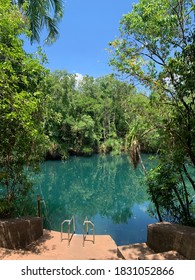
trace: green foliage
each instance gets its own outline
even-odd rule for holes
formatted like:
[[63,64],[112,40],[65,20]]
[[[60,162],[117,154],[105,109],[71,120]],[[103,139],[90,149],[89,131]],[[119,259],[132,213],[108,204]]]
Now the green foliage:
[[183,175],[177,165],[168,160],[164,161],[164,159],[160,161],[159,165],[150,171],[147,177],[148,191],[150,195],[157,204],[159,208],[162,219],[168,221],[190,225],[195,225],[195,217],[191,210],[192,197],[189,186],[184,181]]
[[110,138],[108,139],[104,142],[102,143],[100,147],[100,151],[103,153],[107,153],[112,152],[112,154],[119,154],[121,153],[122,139],[118,139]]
[[[113,57],[110,63],[122,73],[128,75],[132,82],[138,82],[147,87],[147,95],[137,91],[135,86],[130,83],[118,80],[112,75],[96,78],[85,76],[80,79],[75,74],[70,74],[65,71],[57,71],[49,74],[40,62],[40,55],[43,64],[46,58],[39,49],[37,55],[27,55],[23,49],[23,42],[18,37],[24,33],[28,35],[31,29],[31,40],[39,40],[39,32],[46,23],[49,29],[49,40],[54,38],[57,33],[56,24],[62,15],[61,1],[14,1],[2,0],[0,7],[0,111],[1,118],[0,131],[2,136],[0,140],[0,215],[6,217],[12,215],[20,215],[27,211],[24,201],[29,204],[29,191],[32,185],[27,174],[38,170],[38,164],[47,149],[46,158],[53,159],[66,159],[70,155],[91,155],[96,152],[117,154],[123,151],[130,153],[135,167],[140,160],[145,172],[146,170],[140,156],[140,150],[147,152],[160,152],[159,163],[156,168],[150,171],[147,176],[148,191],[156,207],[157,214],[160,220],[164,219],[187,224],[194,224],[193,204],[193,196],[195,189],[195,180],[190,170],[195,168],[195,110],[194,73],[195,69],[194,18],[194,5],[192,1],[166,0],[142,0],[134,6],[132,12],[122,17],[120,28],[121,36],[110,44]],[[53,19],[47,15],[51,5],[54,7]],[[12,3],[18,5],[19,11]]]
[[0,141],[0,184],[1,216],[13,215],[16,208],[17,200],[26,197],[31,186],[31,184],[26,174],[26,169],[30,170],[37,170],[37,164],[43,156],[46,140],[43,129],[44,125],[44,110],[45,97],[42,89],[47,72],[38,59],[27,55],[22,48],[22,42],[19,36],[26,30],[22,29],[23,21],[19,13],[14,7],[10,5],[10,1],[4,1],[0,6],[0,113],[1,117],[0,128],[0,132],[1,136]]
[[[187,166],[190,165],[195,169],[195,146],[194,129],[195,125],[194,88],[194,73],[195,69],[194,64],[194,5],[193,1],[183,0],[161,0],[155,1],[140,0],[133,8],[132,12],[123,16],[120,25],[121,37],[110,43],[113,56],[110,62],[116,69],[132,78],[150,89],[150,94],[149,99],[151,106],[146,107],[146,115],[149,119],[139,115],[134,122],[130,122],[131,128],[127,136],[128,140],[135,139],[141,143],[141,141],[148,145],[158,148],[161,155],[159,166],[154,170],[149,173],[148,185],[150,194],[155,204],[159,216],[169,220],[171,216],[173,220],[187,224],[193,223],[193,216],[190,211],[190,198],[185,184],[189,183],[191,189],[195,192],[193,173],[189,174]],[[153,136],[145,138],[140,136],[148,136],[150,131],[156,131],[150,135]]]
[[40,32],[45,28],[47,29],[48,35],[45,41],[48,44],[52,43],[55,41],[59,34],[57,25],[63,16],[63,5],[62,0],[46,0],[42,1],[36,0],[11,0],[12,4],[16,6],[25,20],[25,24],[28,28],[30,32],[30,37],[31,43],[35,41],[40,41]]
[[[93,77],[85,76],[78,82],[77,77],[64,71],[58,71],[51,74],[49,78],[48,85],[49,98],[48,101],[48,119],[46,123],[46,133],[49,137],[51,141],[51,147],[54,146],[56,152],[65,151],[70,154],[84,154],[88,155],[95,152],[109,153],[108,152],[118,153],[125,149],[125,136],[131,127],[127,123],[131,121],[129,114],[133,120],[138,112],[143,113],[140,106],[134,97],[135,89],[127,83],[117,80],[111,75],[95,79]],[[59,158],[62,154],[48,152],[48,158]],[[137,109],[131,109],[137,103]],[[54,149],[49,148],[50,152]],[[147,101],[149,100],[145,97]]]

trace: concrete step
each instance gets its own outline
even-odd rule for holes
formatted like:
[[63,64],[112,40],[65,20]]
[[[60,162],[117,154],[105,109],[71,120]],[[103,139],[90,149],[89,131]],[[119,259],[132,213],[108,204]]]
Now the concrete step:
[[185,258],[176,251],[172,250],[173,251],[169,251],[160,253],[151,254],[143,256],[141,256],[140,255],[139,260],[184,260]]
[[146,243],[136,243],[134,244],[125,245],[121,246],[118,246],[117,251],[117,253],[118,257],[122,258],[126,260],[137,260],[141,257],[146,256],[152,254],[154,254],[154,251],[149,248]]
[[128,245],[118,246],[117,251],[117,256],[123,259],[128,260],[184,260],[185,258],[180,254],[176,251],[172,250],[172,251],[163,252],[159,253],[155,253],[146,243],[135,243],[137,244],[132,244]]

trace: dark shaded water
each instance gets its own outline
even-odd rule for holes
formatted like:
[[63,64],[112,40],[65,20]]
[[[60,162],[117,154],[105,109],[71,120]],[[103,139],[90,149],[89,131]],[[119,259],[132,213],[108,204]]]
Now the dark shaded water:
[[[61,222],[65,219],[70,219],[73,214],[76,218],[76,233],[82,233],[82,224],[86,216],[95,224],[95,234],[110,234],[115,241],[117,245],[140,242],[146,242],[147,224],[156,222],[156,220],[150,216],[147,210],[149,201],[145,186],[143,184],[143,173],[140,165],[136,171],[129,162],[127,155],[115,156],[109,155],[103,156],[95,155],[91,157],[72,157],[66,161],[47,161],[42,166],[42,171],[38,178],[35,188],[36,193],[39,193],[44,200],[41,204],[42,211],[44,214],[44,227],[59,231]],[[146,165],[151,164],[145,155],[144,160]]]

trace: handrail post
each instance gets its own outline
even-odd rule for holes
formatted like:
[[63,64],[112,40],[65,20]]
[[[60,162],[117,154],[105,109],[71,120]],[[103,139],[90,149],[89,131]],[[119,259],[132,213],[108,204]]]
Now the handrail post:
[[[95,243],[95,239],[94,224],[90,221],[89,221],[87,217],[86,217],[83,223],[83,247],[86,239],[86,236],[87,235],[89,231],[88,232],[89,228],[89,224],[90,225],[92,226],[93,234],[93,243]],[[85,225],[86,227],[86,234],[85,233]]]
[[[75,219],[73,215],[72,218],[69,220],[64,220],[61,224],[61,243],[63,239],[62,237],[63,233],[63,225],[64,223],[68,223],[68,245],[69,247],[70,243],[72,237],[75,232],[76,228],[75,223]],[[73,232],[71,236],[70,237],[71,229],[71,221],[73,224]]]
[[73,215],[73,224],[74,234],[76,231],[76,226],[75,217]]
[[41,217],[41,210],[40,203],[41,199],[40,195],[37,195],[37,205],[38,213],[38,217]]
[[70,245],[70,222],[69,220],[68,227],[68,245]]

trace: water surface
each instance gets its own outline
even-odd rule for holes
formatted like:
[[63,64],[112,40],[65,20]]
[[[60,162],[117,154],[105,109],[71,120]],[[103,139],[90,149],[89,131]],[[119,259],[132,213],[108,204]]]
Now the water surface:
[[[40,194],[44,200],[41,207],[44,214],[44,227],[54,230],[60,231],[60,224],[65,219],[70,219],[74,214],[76,218],[76,233],[82,233],[82,224],[86,216],[95,224],[95,234],[110,234],[115,241],[117,245],[121,245],[126,244],[146,241],[147,224],[156,222],[157,221],[148,214],[147,209],[150,202],[143,181],[144,175],[140,165],[135,171],[130,163],[127,155],[114,156],[110,155],[103,156],[95,155],[91,157],[72,157],[66,161],[46,161],[42,166],[42,170],[35,187],[35,191]],[[144,161],[147,167],[150,163],[146,155]]]

